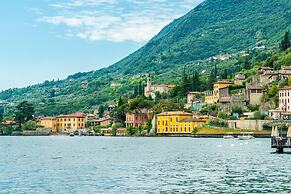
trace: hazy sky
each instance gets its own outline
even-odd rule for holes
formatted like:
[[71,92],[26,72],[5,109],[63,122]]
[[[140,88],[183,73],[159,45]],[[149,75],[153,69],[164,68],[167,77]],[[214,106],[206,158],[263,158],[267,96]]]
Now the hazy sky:
[[9,0],[1,2],[0,11],[0,91],[7,88],[20,87],[42,82],[46,80],[58,79],[62,79],[73,73],[94,70],[111,65],[134,51],[143,45],[166,25],[174,19],[183,15],[196,6],[201,0]]

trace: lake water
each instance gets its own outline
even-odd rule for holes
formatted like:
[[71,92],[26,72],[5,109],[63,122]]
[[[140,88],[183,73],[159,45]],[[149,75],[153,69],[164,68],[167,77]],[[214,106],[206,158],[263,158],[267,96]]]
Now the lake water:
[[58,193],[78,193],[82,194],[101,193],[286,193],[291,192],[291,154],[274,154],[270,147],[270,139],[259,139],[248,141],[213,139],[169,138],[121,138],[99,137],[0,137],[0,193]]

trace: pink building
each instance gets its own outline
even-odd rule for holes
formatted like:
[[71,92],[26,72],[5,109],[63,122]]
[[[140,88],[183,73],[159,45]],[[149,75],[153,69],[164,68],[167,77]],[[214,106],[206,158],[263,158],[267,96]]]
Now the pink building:
[[126,127],[132,127],[137,128],[141,126],[146,126],[148,120],[153,118],[153,114],[149,113],[131,113],[133,114],[127,113],[126,116]]

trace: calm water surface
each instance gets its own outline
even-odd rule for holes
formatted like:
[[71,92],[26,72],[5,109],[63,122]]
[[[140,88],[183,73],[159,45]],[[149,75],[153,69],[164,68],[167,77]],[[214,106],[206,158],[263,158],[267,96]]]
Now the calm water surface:
[[167,138],[123,138],[89,137],[0,137],[0,193],[58,193],[78,193],[83,194],[90,193],[287,193],[291,192],[291,154],[274,154],[270,148],[270,139],[259,139],[248,141],[213,139]]

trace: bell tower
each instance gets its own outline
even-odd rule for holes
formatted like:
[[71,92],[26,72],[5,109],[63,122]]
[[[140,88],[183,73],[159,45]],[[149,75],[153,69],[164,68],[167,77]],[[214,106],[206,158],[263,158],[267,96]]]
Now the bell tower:
[[150,91],[151,90],[152,82],[152,77],[150,73],[148,73],[147,75],[146,73],[147,81],[147,90]]

